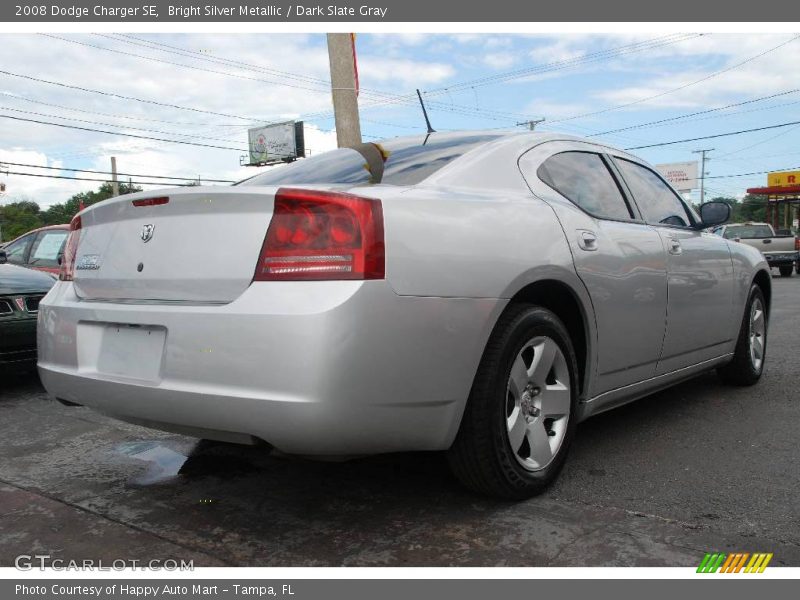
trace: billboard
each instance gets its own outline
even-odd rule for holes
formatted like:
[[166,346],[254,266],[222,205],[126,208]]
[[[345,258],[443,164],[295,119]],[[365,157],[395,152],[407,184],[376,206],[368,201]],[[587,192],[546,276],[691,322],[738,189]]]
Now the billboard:
[[288,121],[288,122],[272,124],[249,129],[248,133],[249,163],[253,165],[260,165],[278,162],[287,162],[305,156],[302,122]]
[[783,171],[781,172],[774,172],[768,173],[768,187],[783,187],[800,185],[800,171]]
[[698,187],[698,164],[695,160],[694,162],[686,162],[663,164],[655,165],[660,174],[679,192],[688,192]]

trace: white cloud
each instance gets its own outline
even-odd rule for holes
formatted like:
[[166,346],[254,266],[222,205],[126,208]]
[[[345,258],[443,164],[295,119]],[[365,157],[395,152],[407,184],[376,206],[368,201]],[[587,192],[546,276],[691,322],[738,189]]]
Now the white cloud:
[[512,52],[492,52],[494,53],[489,53],[483,56],[482,61],[483,63],[492,68],[498,70],[508,69],[514,65],[517,61],[517,55]]

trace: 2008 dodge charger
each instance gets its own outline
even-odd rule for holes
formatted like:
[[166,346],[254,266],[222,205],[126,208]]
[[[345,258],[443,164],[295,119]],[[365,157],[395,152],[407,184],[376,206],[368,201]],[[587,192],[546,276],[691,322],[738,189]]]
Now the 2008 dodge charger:
[[405,138],[334,151],[269,170],[231,187],[198,187],[122,196],[88,208],[73,219],[59,282],[42,303],[39,314],[39,372],[48,391],[60,400],[89,406],[129,422],[206,438],[245,443],[261,440],[284,452],[310,456],[348,456],[395,451],[446,450],[454,472],[470,488],[502,498],[525,498],[541,491],[559,474],[578,421],[714,368],[729,384],[752,385],[763,373],[771,289],[768,267],[757,250],[703,231],[728,219],[728,205],[708,202],[696,212],[650,166],[630,154],[601,144],[555,134],[462,132]]

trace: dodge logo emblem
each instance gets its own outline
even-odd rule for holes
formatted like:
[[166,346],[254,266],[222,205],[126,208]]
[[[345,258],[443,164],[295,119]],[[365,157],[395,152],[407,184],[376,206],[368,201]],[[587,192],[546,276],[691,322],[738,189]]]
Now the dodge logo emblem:
[[154,224],[145,224],[142,229],[140,238],[141,237],[142,241],[146,243],[151,240],[154,234],[154,228],[155,228]]

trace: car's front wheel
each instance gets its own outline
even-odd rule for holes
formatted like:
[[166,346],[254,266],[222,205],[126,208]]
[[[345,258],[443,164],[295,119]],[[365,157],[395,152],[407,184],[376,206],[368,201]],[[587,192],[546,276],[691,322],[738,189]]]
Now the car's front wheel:
[[574,433],[578,390],[577,361],[567,329],[554,313],[542,307],[520,304],[511,306],[500,319],[490,339],[479,367],[456,440],[448,453],[448,460],[456,476],[469,488],[489,495],[510,499],[524,499],[542,492],[557,476],[563,465]]

